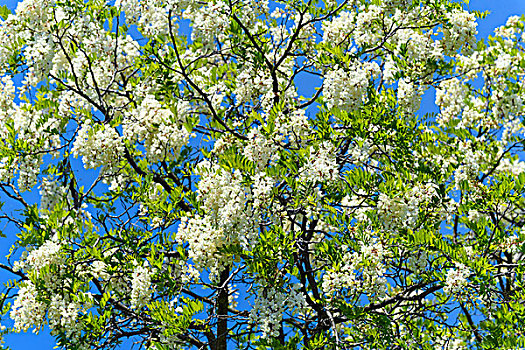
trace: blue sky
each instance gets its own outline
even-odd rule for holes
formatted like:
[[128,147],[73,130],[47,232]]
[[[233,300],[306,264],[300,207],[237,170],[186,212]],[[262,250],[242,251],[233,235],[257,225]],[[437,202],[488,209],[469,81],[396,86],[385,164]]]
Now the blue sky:
[[[485,38],[492,33],[494,28],[505,23],[507,18],[512,15],[518,15],[525,14],[525,0],[471,0],[469,6],[470,10],[478,10],[482,11],[489,10],[491,14],[484,20],[480,21],[478,26],[479,38]],[[49,350],[53,349],[55,344],[53,339],[48,333],[46,329],[37,335],[30,332],[22,334],[17,334],[6,336],[6,343],[14,350]],[[10,9],[14,9],[18,1],[14,0],[0,0],[0,5],[7,5]],[[7,254],[8,246],[7,242],[3,240],[0,246],[0,254]],[[432,99],[428,98],[425,103],[430,105]],[[6,278],[4,274],[0,273],[0,279]],[[130,348],[130,345],[122,348]]]

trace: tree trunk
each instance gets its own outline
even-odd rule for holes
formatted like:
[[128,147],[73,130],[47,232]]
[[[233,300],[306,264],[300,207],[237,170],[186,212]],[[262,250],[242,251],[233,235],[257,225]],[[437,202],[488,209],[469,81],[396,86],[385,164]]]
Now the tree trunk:
[[219,287],[217,301],[217,308],[216,312],[217,316],[217,321],[216,350],[227,350],[227,334],[228,332],[227,317],[229,301],[228,294],[229,294],[228,287],[226,282],[229,277],[229,268],[225,267],[223,271],[221,272],[220,277]]

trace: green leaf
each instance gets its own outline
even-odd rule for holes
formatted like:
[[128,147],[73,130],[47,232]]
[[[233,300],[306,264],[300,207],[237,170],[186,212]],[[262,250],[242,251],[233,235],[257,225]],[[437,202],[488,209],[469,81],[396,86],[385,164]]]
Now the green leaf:
[[0,17],[4,20],[6,20],[9,15],[12,14],[12,11],[5,5],[1,6],[0,7]]

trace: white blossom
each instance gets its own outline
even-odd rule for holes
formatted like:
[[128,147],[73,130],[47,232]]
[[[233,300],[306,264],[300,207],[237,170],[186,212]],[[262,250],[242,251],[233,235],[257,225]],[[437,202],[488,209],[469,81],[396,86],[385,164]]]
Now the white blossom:
[[14,322],[14,330],[18,332],[22,331],[26,331],[31,327],[35,327],[35,333],[39,330],[43,324],[46,310],[46,307],[44,303],[38,299],[36,289],[33,283],[30,281],[25,283],[25,285],[21,286],[17,296],[11,308],[10,315]]
[[443,289],[445,293],[456,295],[464,293],[466,291],[465,288],[468,283],[468,278],[470,274],[469,268],[465,264],[455,262],[455,268],[448,269],[446,277],[445,284]]
[[313,182],[312,183],[329,181],[330,182],[334,182],[338,180],[338,169],[336,161],[336,156],[334,147],[329,142],[325,141],[316,149],[312,147],[310,149],[310,154],[306,163],[300,170],[300,176],[303,181]]
[[269,337],[276,337],[279,333],[279,326],[283,318],[283,313],[297,313],[302,311],[306,306],[306,302],[304,297],[301,293],[299,284],[294,284],[286,291],[282,291],[276,288],[265,288],[263,292],[258,295],[250,312],[250,321],[259,328],[264,338]]
[[148,303],[153,291],[151,277],[152,279],[153,272],[149,266],[145,265],[135,267],[132,274],[131,285],[131,299],[130,304],[133,309],[139,309]]

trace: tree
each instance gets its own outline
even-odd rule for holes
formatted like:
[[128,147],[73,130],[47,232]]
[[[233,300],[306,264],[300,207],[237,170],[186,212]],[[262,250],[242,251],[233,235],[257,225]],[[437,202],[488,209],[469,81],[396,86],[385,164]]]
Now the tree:
[[[468,13],[461,4],[445,0],[243,1],[83,0],[23,0],[12,15],[4,6],[0,28],[0,184],[5,232],[17,232],[17,240],[2,267],[14,276],[5,286],[2,302],[3,322],[14,321],[4,332],[39,331],[47,324],[60,347],[70,349],[112,349],[128,338],[145,349],[514,349],[525,346],[524,233],[525,213],[524,112],[525,86],[524,17],[511,17],[486,43],[476,40],[478,13]],[[421,112],[422,95],[435,88],[438,113]]]

